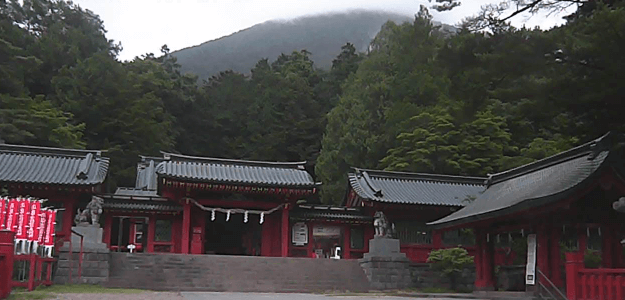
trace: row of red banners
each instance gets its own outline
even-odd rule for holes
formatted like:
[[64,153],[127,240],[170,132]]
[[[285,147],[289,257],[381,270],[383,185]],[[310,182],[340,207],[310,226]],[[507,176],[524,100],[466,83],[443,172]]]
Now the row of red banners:
[[56,210],[42,207],[42,200],[22,198],[0,198],[0,230],[9,230],[15,232],[16,242],[36,246],[32,248],[33,253],[37,248],[37,246],[43,246],[49,250],[54,246],[54,233],[56,214]]

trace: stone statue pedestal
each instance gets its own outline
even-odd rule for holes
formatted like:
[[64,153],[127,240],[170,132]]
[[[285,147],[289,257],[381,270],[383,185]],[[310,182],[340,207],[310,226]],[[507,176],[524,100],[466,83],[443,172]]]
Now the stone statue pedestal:
[[[77,283],[90,284],[101,284],[108,281],[109,273],[109,264],[110,256],[107,244],[102,242],[103,230],[104,229],[90,225],[86,226],[80,226],[72,227],[72,230],[83,235],[83,248],[81,278],[77,277],[80,259],[81,241],[81,237],[73,233],[71,234],[71,257],[70,250],[69,241],[66,241],[62,247],[58,249],[59,255],[57,271],[53,280],[55,284]],[[72,282],[69,282],[70,268],[73,275]]]
[[[102,242],[103,229],[98,227],[92,226],[76,226],[71,228],[72,230],[84,236],[83,237],[83,252],[89,252],[108,253],[109,251],[106,243]],[[80,251],[80,247],[81,237],[77,235],[72,233],[71,236],[72,247],[72,251],[75,252]],[[69,249],[69,242],[65,242],[63,248]]]
[[404,253],[400,253],[400,241],[397,239],[393,239],[381,237],[376,237],[373,239],[369,240],[369,253],[366,253],[363,258],[359,260],[360,264],[368,278],[372,289],[376,290],[397,289],[403,289],[412,286],[412,280],[410,270],[410,262]]
[[406,259],[406,255],[400,252],[400,241],[397,239],[386,238],[380,237],[376,237],[373,239],[369,240],[369,253],[364,254],[364,258],[379,257],[391,258]]

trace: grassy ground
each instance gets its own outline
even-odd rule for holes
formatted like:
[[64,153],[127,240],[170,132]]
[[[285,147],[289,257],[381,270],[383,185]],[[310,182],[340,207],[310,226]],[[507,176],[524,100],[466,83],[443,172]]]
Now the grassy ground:
[[81,285],[54,285],[47,287],[45,286],[41,286],[30,292],[23,288],[14,288],[8,300],[17,300],[46,299],[54,298],[55,294],[78,293],[103,293],[132,294],[144,292],[145,291],[134,289],[125,289],[107,288],[96,285],[79,284]]

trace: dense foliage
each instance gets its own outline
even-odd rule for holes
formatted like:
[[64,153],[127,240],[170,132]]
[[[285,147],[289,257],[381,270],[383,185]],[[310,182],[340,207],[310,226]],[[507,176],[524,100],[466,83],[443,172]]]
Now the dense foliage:
[[584,9],[562,26],[548,31],[514,28],[503,23],[478,32],[463,28],[455,36],[438,30],[425,8],[418,13],[413,22],[384,24],[364,55],[350,42],[339,49],[329,71],[318,69],[309,51],[298,49],[258,61],[246,75],[227,69],[199,83],[196,76],[183,74],[175,56],[164,45],[159,56],[147,54],[125,63],[116,58],[122,46],[106,38],[103,22],[91,12],[61,0],[0,1],[0,139],[10,143],[48,146],[104,149],[112,159],[110,186],[132,185],[138,155],[158,155],[160,151],[175,151],[191,155],[281,161],[307,160],[315,165],[316,180],[324,182],[322,202],[341,203],[346,184],[346,174],[351,166],[394,170],[483,176],[551,155],[612,130],[623,130],[621,99],[625,96],[620,69],[624,67],[625,8],[617,1]]

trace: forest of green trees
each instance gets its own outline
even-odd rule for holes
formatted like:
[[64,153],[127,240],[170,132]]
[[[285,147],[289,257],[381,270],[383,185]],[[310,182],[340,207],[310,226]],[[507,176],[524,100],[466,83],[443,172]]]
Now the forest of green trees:
[[[303,159],[315,164],[315,179],[324,183],[320,199],[326,203],[341,203],[346,184],[346,174],[351,166],[391,170],[483,176],[549,156],[606,133],[625,129],[625,106],[620,104],[625,96],[625,37],[625,4],[616,0],[606,4],[590,1],[567,19],[567,24],[548,30],[514,28],[504,21],[466,23],[458,35],[448,36],[437,31],[426,8],[417,13],[412,23],[386,23],[371,44],[369,53],[358,53],[351,44],[344,45],[328,71],[316,68],[307,51],[302,49],[259,61],[247,76],[228,70],[199,83],[196,76],[183,74],[166,45],[159,55],[147,54],[125,63],[117,58],[121,46],[106,38],[102,19],[64,0],[0,0],[0,139],[7,143],[107,150],[112,162],[109,177],[112,186],[132,186],[138,155],[158,155],[161,150],[193,155],[260,160],[298,161]],[[475,24],[486,24],[476,31]]]

